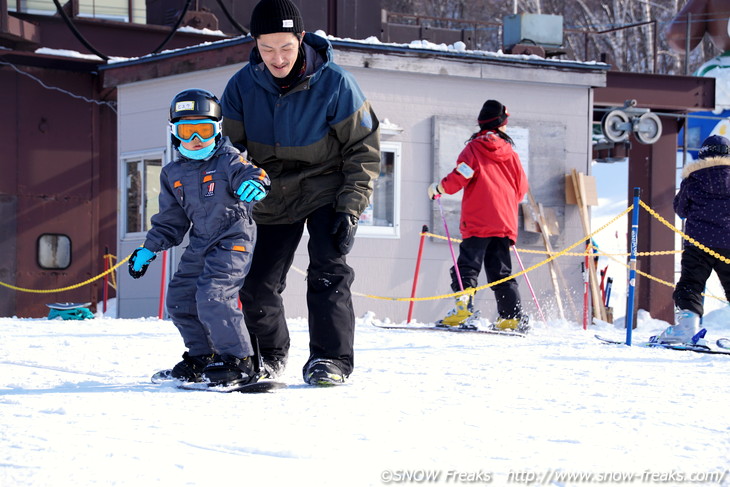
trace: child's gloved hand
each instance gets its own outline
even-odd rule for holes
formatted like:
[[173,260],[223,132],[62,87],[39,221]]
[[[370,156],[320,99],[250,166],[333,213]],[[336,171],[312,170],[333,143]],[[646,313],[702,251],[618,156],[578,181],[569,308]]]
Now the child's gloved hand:
[[245,202],[258,201],[262,200],[266,195],[266,190],[261,182],[254,180],[245,180],[239,187],[236,192],[240,200]]
[[144,247],[140,247],[135,250],[130,257],[129,262],[129,273],[132,278],[137,279],[144,275],[150,262],[156,258],[156,254]]

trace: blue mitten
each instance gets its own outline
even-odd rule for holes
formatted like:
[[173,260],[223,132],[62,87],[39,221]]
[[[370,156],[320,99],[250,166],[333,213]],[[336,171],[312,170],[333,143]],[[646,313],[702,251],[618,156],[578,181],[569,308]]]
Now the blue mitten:
[[263,184],[255,180],[245,180],[239,187],[236,192],[240,200],[245,202],[258,201],[262,200],[267,195]]
[[136,249],[131,255],[129,261],[129,273],[132,278],[137,279],[144,275],[150,262],[156,258],[156,254],[144,247],[141,247]]

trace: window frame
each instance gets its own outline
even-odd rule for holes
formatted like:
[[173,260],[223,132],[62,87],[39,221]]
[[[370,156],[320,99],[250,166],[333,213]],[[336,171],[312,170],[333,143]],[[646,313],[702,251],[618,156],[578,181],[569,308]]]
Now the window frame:
[[369,238],[400,238],[400,222],[401,178],[402,143],[398,141],[381,141],[380,147],[381,155],[381,165],[383,160],[382,155],[383,152],[389,152],[393,154],[393,226],[363,225],[358,225],[357,236]]
[[[142,162],[149,160],[160,160],[160,170],[167,164],[166,150],[162,148],[152,150],[129,152],[120,155],[119,172],[119,189],[120,193],[119,198],[119,208],[118,231],[120,236],[120,240],[138,240],[144,238],[148,230],[143,228],[141,231],[127,232],[128,202],[127,185],[126,181],[128,164],[135,161]],[[141,171],[142,177],[141,187],[145,189],[143,198],[146,198],[147,181],[146,171]],[[158,186],[158,195],[159,193],[159,179],[153,183]],[[142,205],[144,208],[147,199],[143,199]],[[147,221],[152,215],[145,215]]]

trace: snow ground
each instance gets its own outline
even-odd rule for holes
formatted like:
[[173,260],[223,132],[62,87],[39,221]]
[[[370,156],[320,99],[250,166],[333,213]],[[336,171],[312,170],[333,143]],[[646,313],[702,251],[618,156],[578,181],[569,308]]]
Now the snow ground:
[[[576,322],[538,322],[528,338],[377,329],[378,318],[368,314],[358,319],[355,372],[346,386],[323,389],[303,385],[300,369],[307,357],[307,320],[289,319],[292,336],[291,362],[283,378],[290,387],[272,394],[247,395],[185,391],[149,383],[150,373],[178,362],[183,343],[170,321],[99,318],[83,321],[0,318],[0,425],[0,486],[196,486],[222,484],[281,486],[380,486],[388,484],[457,485],[461,484],[622,485],[730,485],[728,458],[730,454],[730,357],[602,344],[593,338],[594,333],[623,338],[622,323],[594,325],[585,332]],[[730,311],[727,307],[704,317],[711,337],[730,336]],[[634,338],[635,343],[667,326],[642,312]],[[570,480],[559,476],[589,474],[592,479]]]

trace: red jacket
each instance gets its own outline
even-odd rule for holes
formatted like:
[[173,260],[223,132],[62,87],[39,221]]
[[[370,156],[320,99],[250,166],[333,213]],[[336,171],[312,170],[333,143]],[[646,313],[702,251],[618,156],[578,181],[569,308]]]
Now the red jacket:
[[513,243],[517,241],[518,225],[518,207],[528,190],[527,178],[518,156],[511,145],[493,132],[483,131],[467,145],[458,157],[457,166],[452,172],[442,179],[441,184],[446,193],[453,194],[463,188],[460,230],[463,238],[476,237],[508,237]]

